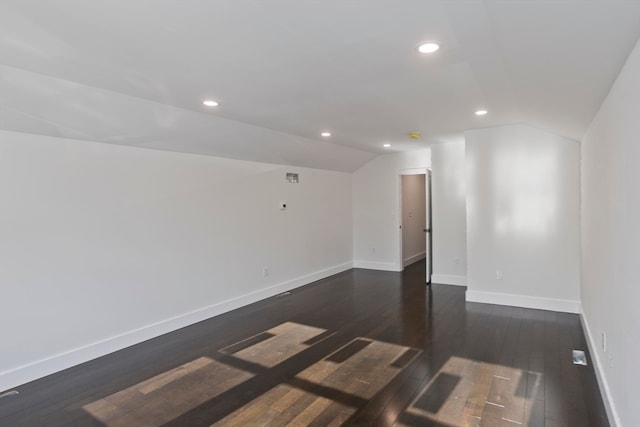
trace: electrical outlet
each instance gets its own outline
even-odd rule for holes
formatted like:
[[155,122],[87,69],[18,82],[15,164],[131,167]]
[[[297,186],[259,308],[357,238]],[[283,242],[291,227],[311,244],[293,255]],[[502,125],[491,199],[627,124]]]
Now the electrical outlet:
[[454,257],[453,259],[453,263],[456,267],[457,266],[460,264],[460,258],[456,257]]
[[496,270],[496,280],[502,280],[503,278],[503,271],[501,270]]
[[269,276],[270,272],[268,267],[265,267],[263,270],[263,277],[265,277],[265,278]]
[[602,331],[601,336],[601,343],[602,349],[605,353],[607,351],[607,347],[606,334],[604,331]]

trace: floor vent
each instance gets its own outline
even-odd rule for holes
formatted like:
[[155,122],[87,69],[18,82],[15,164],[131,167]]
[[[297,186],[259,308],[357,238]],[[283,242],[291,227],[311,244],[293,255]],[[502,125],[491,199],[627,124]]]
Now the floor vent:
[[586,356],[584,351],[580,350],[573,350],[572,353],[572,360],[573,364],[578,365],[582,365],[586,366],[587,364]]
[[14,396],[19,394],[20,393],[16,390],[12,390],[0,394],[0,399],[7,397],[9,397]]

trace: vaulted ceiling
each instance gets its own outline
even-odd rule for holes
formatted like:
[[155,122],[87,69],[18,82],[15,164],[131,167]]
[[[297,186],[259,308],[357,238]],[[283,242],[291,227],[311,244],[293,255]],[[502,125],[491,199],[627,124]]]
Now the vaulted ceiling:
[[[381,152],[422,148],[468,129],[524,122],[576,140],[582,136],[640,34],[640,1],[604,0],[584,1],[430,0],[180,0],[3,0],[0,4],[0,129],[268,162],[351,171]],[[431,55],[418,54],[417,47],[422,41],[437,41],[442,49]],[[415,130],[424,136],[418,141],[408,140],[407,133]],[[210,109],[201,103],[209,97],[221,103]],[[481,118],[472,113],[481,106],[490,112]],[[319,135],[326,129],[333,134],[327,139]]]

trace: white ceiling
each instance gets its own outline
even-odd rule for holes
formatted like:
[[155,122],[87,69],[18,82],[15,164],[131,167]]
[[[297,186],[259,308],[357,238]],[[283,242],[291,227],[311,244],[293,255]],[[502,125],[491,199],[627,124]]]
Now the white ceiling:
[[[377,154],[390,151],[382,148],[382,143],[393,143],[391,150],[412,150],[472,128],[524,122],[579,140],[640,35],[640,1],[602,0],[551,1],[473,0],[323,0],[114,0],[106,1],[66,0],[2,0],[0,7],[0,127],[9,130],[303,166],[352,171]],[[415,47],[424,40],[438,40],[443,48],[431,56],[418,55]],[[222,103],[214,110],[203,108],[200,100],[211,97]],[[412,130],[423,133],[422,141],[410,141],[405,135]],[[491,112],[481,119],[472,113],[477,107],[485,107]],[[323,129],[334,133],[329,142],[318,135]]]

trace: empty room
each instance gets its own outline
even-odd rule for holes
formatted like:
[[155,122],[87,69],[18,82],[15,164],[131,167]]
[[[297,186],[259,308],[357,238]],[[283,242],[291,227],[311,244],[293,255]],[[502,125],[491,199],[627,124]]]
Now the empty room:
[[636,266],[640,255],[640,170],[634,162],[640,158],[640,0],[109,0],[0,0],[0,426],[430,426],[633,427],[639,421],[640,299]]

